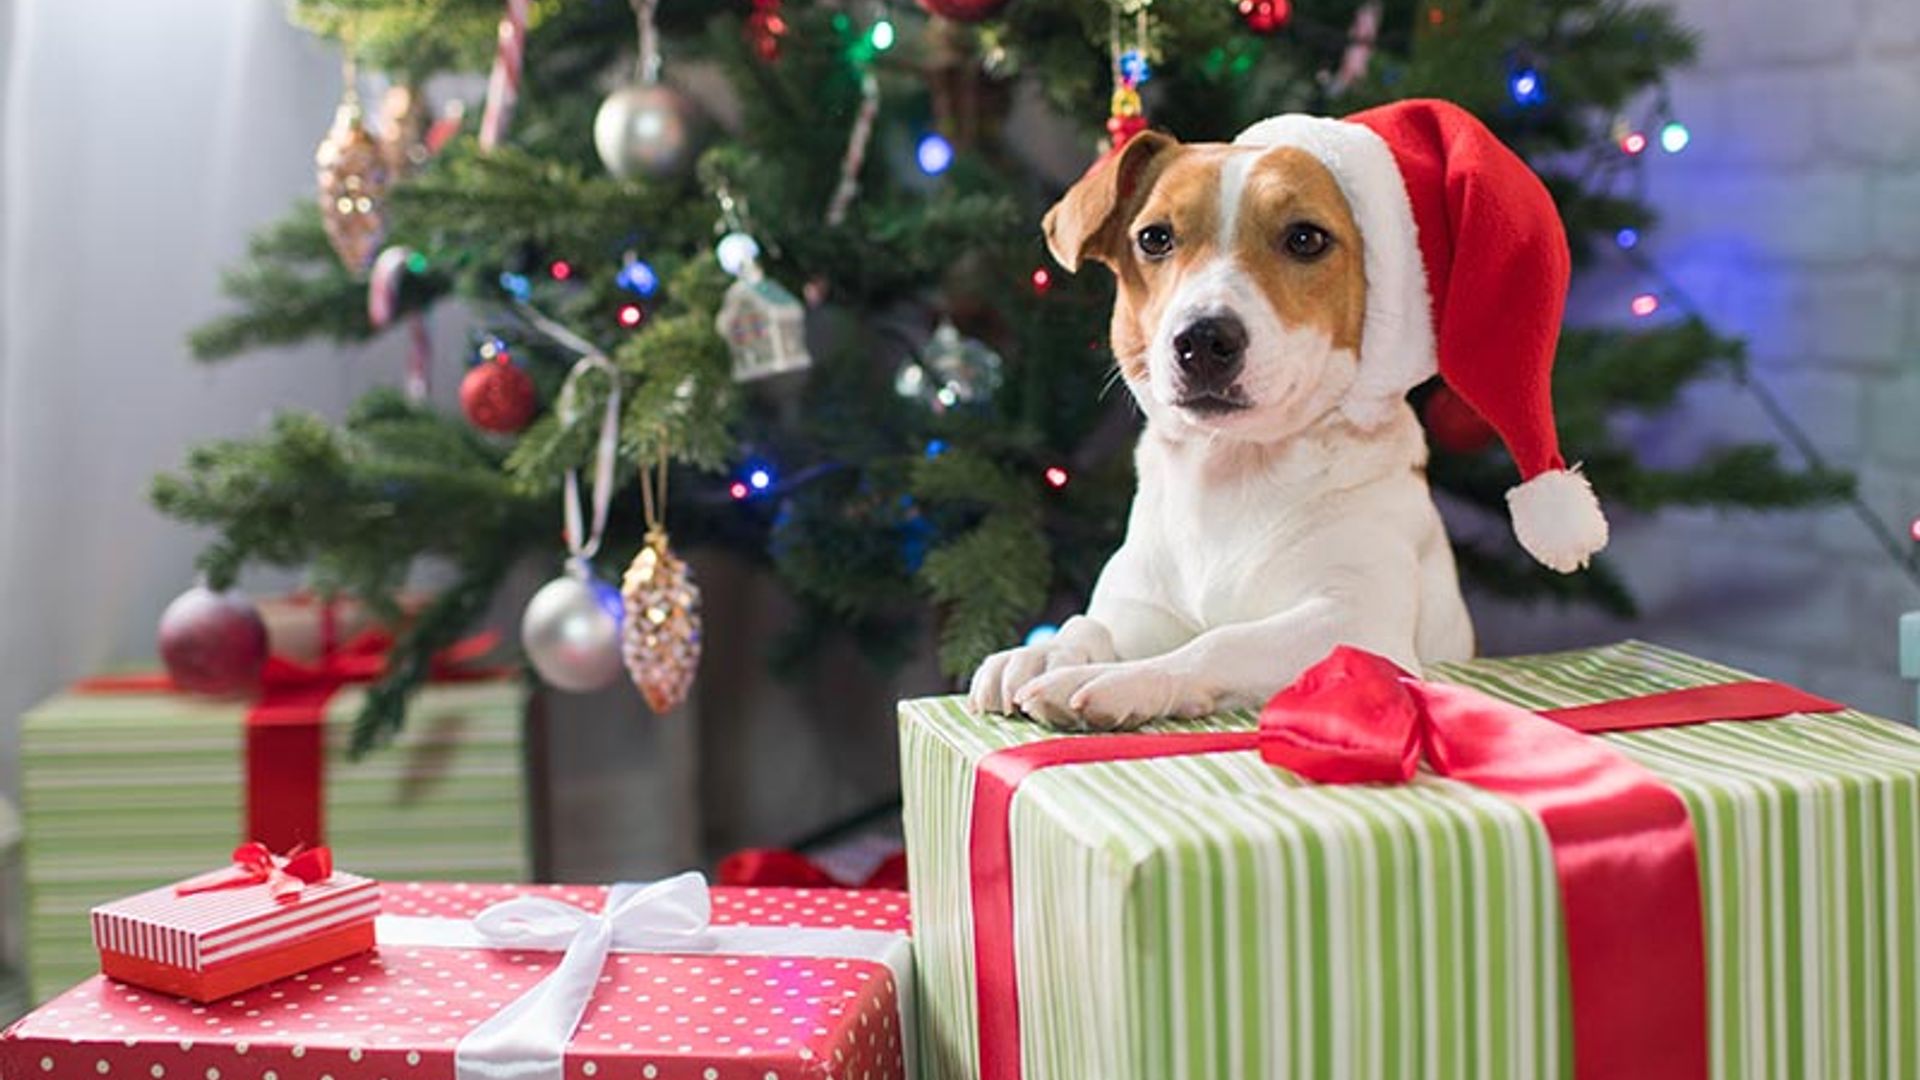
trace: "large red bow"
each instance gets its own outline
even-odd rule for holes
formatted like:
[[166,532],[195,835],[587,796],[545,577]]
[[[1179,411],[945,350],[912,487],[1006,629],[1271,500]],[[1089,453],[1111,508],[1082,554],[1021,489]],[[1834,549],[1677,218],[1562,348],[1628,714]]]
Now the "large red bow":
[[332,876],[331,850],[324,846],[292,850],[285,856],[274,855],[267,846],[257,841],[250,841],[237,846],[232,855],[233,865],[192,878],[175,886],[175,894],[182,896],[211,891],[265,884],[271,896],[280,903],[292,903],[298,900],[306,886],[320,884]]

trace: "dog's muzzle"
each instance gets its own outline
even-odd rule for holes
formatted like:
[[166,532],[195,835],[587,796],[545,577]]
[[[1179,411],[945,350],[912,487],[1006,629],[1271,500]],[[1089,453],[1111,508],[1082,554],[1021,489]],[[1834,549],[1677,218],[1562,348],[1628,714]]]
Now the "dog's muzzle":
[[1244,324],[1233,314],[1198,317],[1173,337],[1172,344],[1180,376],[1182,396],[1180,405],[1211,412],[1208,406],[1228,407],[1240,404],[1234,384],[1243,369],[1249,338]]

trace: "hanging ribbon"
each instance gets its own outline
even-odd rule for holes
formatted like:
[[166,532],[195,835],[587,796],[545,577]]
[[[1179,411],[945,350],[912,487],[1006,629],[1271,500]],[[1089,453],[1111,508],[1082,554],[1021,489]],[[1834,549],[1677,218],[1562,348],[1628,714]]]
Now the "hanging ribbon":
[[319,884],[331,878],[333,868],[330,850],[324,847],[291,850],[286,856],[277,856],[264,844],[253,840],[239,845],[233,852],[231,866],[194,877],[175,885],[174,892],[178,896],[263,884],[268,886],[270,895],[279,903],[296,902],[306,886]]
[[1076,736],[1043,740],[987,754],[977,765],[970,836],[970,869],[981,1080],[1018,1080],[1022,1075],[1010,820],[1014,792],[1035,771],[1059,766],[1256,750],[1264,760],[1321,783],[1402,783],[1420,765],[1522,804],[1541,821],[1551,845],[1563,916],[1573,1020],[1575,1075],[1582,1080],[1693,1079],[1707,1075],[1705,976],[1698,869],[1691,826],[1680,798],[1649,772],[1588,733],[1837,711],[1842,705],[1777,683],[1758,681],[1662,693],[1575,708],[1531,712],[1465,688],[1422,682],[1382,658],[1343,646],[1268,703],[1257,731]]
[[[245,777],[246,803],[242,834],[273,850],[288,851],[324,843],[324,721],[330,699],[344,686],[375,681],[385,674],[394,638],[389,633],[375,630],[359,634],[311,664],[271,655],[263,671],[260,692],[245,718]],[[432,656],[428,677],[434,681],[467,681],[500,677],[500,669],[476,666],[474,662],[497,646],[499,635],[491,632],[469,636]],[[87,678],[74,686],[79,693],[164,693],[180,691],[164,673]]]
[[628,952],[859,960],[884,964],[892,972],[899,1015],[905,1077],[916,1077],[911,946],[905,933],[872,930],[713,925],[708,885],[702,874],[691,872],[648,885],[613,885],[604,910],[596,914],[548,897],[520,897],[489,907],[471,920],[405,916],[380,916],[375,934],[381,947],[433,947],[565,951],[549,976],[466,1034],[455,1050],[455,1080],[563,1080],[565,1051],[592,999],[610,952]]
[[524,301],[515,301],[515,310],[535,329],[563,347],[580,355],[563,384],[554,408],[561,425],[569,427],[579,419],[579,382],[588,371],[598,371],[605,375],[609,388],[594,449],[590,520],[584,514],[577,468],[566,468],[563,484],[564,539],[568,550],[568,572],[585,581],[591,576],[590,562],[602,546],[615,484],[621,408],[621,382],[617,368],[596,346]]

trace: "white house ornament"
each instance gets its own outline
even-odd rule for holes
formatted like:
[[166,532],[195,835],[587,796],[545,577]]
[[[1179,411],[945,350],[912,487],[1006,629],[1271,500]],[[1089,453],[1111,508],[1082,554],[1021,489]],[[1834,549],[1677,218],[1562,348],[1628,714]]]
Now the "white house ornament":
[[365,127],[357,98],[350,92],[339,106],[332,126],[317,148],[315,156],[318,186],[318,201],[328,241],[345,266],[356,273],[367,268],[381,246],[386,231],[385,200],[390,178],[387,153]]
[[1002,358],[983,342],[963,336],[951,322],[943,320],[919,357],[903,363],[896,374],[895,391],[903,398],[919,401],[935,413],[987,402],[1002,383]]
[[807,369],[812,364],[805,340],[805,306],[790,292],[764,274],[755,260],[747,259],[726,292],[716,319],[716,330],[726,342],[731,354],[731,372],[736,383]]
[[664,529],[650,528],[645,543],[624,574],[622,593],[625,602],[624,657],[630,676],[654,713],[664,714],[684,703],[697,671],[701,650],[700,592],[686,563],[671,551]]

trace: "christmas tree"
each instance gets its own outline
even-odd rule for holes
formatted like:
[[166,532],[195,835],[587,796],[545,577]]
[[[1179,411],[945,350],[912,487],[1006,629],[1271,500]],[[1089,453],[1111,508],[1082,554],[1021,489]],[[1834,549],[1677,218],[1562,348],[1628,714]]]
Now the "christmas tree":
[[[370,339],[368,262],[395,325],[440,302],[463,298],[477,319],[462,417],[396,389],[372,392],[338,425],[290,411],[260,437],[204,446],[154,486],[162,510],[217,531],[202,569],[220,587],[251,562],[306,567],[318,585],[387,607],[419,559],[442,561],[454,577],[411,622],[357,729],[362,748],[392,732],[429,656],[468,628],[519,559],[564,559],[553,522],[569,469],[591,474],[608,402],[618,393],[611,514],[593,564],[615,583],[659,520],[677,549],[717,545],[772,567],[806,612],[788,658],[828,628],[853,634],[884,660],[936,626],[943,667],[956,675],[1082,600],[1125,522],[1134,418],[1104,341],[1111,281],[1049,266],[1037,222],[1067,181],[1041,144],[1067,132],[1075,165],[1150,124],[1190,141],[1222,140],[1275,112],[1341,113],[1401,97],[1441,96],[1470,108],[1542,173],[1560,206],[1581,268],[1632,244],[1655,224],[1631,183],[1639,155],[1683,149],[1687,130],[1665,111],[1662,77],[1692,57],[1693,41],[1660,7],[1607,0],[1324,0],[921,0],[922,8],[784,0],[715,4],[488,0],[295,0],[292,17],[392,83],[375,116],[359,120],[351,101],[323,150],[321,195],[260,232],[226,283],[235,310],[200,329],[192,344],[209,361],[308,338]],[[1789,508],[1845,493],[1844,475],[1785,466],[1765,442],[1735,447],[1680,467],[1643,464],[1613,420],[1663,409],[1694,379],[1741,376],[1741,344],[1653,302],[1628,325],[1569,329],[1558,352],[1556,397],[1564,448],[1610,502],[1644,512],[1675,504]],[[1535,566],[1500,527],[1513,468],[1481,422],[1440,386],[1415,392],[1436,446],[1430,473],[1457,525],[1456,550],[1468,583],[1499,596],[1557,598],[1630,614],[1633,599],[1606,561],[1564,578]],[[433,75],[493,71],[480,125],[429,115],[421,89]],[[781,332],[804,312],[804,347]]]

